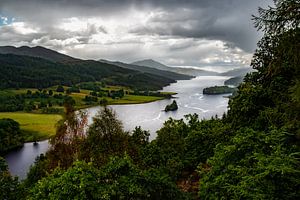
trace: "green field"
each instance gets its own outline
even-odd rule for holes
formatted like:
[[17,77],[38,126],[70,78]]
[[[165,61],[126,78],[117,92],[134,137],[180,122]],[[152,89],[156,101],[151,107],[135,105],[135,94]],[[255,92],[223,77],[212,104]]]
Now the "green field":
[[21,130],[24,132],[26,142],[37,140],[41,140],[48,139],[50,136],[54,135],[56,131],[55,126],[56,122],[60,120],[62,118],[61,115],[53,114],[36,114],[20,112],[0,112],[0,119],[3,118],[10,118],[18,122],[19,122]]
[[108,102],[108,104],[135,104],[146,103],[155,101],[164,99],[164,97],[145,96],[129,95],[125,95],[123,98],[119,99],[115,99],[107,98]]

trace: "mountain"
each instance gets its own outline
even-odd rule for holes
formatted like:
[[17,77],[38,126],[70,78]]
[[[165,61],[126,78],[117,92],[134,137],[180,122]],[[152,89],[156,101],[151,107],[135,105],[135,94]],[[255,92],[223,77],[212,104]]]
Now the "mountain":
[[144,66],[153,68],[161,70],[169,71],[181,74],[183,74],[191,76],[212,76],[219,75],[219,73],[215,72],[198,69],[192,68],[174,67],[170,67],[158,62],[151,59],[147,59],[145,60],[137,61],[130,64],[135,65]]
[[51,61],[48,59],[21,55],[7,54],[0,54],[0,88],[26,88],[30,87],[35,88],[44,88],[60,84],[70,86],[82,82],[87,82],[100,81],[112,85],[118,85],[127,86],[133,89],[146,90],[157,90],[171,83],[175,82],[175,80],[168,78],[147,73],[143,73],[135,70],[127,69],[114,65],[91,60],[74,60],[71,62],[60,63]]
[[144,66],[153,68],[161,70],[170,71],[170,67],[158,62],[151,59],[147,59],[145,60],[137,61],[130,64],[141,66]]
[[0,49],[0,54],[8,54],[23,55],[28,56],[37,57],[49,60],[53,62],[67,62],[79,60],[79,59],[74,58],[64,54],[59,53],[53,50],[45,48],[40,46],[32,47],[24,46],[20,47],[8,46],[1,46]]
[[220,74],[220,75],[224,76],[228,76],[235,77],[240,76],[244,77],[247,73],[255,71],[256,70],[251,69],[253,68],[248,67],[246,68],[239,68],[228,71]]
[[176,71],[177,73],[189,75],[200,76],[216,76],[221,75],[217,72],[210,71],[199,69],[191,68],[175,67],[170,67],[172,71]]
[[148,73],[169,78],[176,80],[187,80],[193,78],[193,76],[181,74],[169,71],[159,69],[155,68],[148,67],[131,64],[124,63],[120,62],[115,62],[104,60],[100,60],[100,62],[104,62],[110,64],[111,64],[119,66],[123,68],[130,69],[146,73]]

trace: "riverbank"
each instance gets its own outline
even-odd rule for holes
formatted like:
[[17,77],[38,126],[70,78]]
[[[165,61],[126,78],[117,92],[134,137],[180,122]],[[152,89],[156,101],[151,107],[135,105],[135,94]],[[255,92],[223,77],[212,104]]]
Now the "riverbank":
[[[62,114],[57,113],[57,114],[40,113],[38,110],[33,112],[0,112],[0,118],[8,118],[12,119],[16,121],[20,124],[20,128],[24,135],[25,142],[42,141],[48,139],[56,133],[56,129],[55,126],[58,121],[62,118]],[[140,104],[153,102],[165,99],[167,97],[144,96],[134,95],[125,95],[124,97],[119,99],[115,99],[109,98],[106,105],[121,105]],[[90,104],[88,105],[78,104],[79,101],[82,101],[80,97],[79,97],[81,93],[78,93],[75,99],[76,103],[75,108],[77,110],[85,109],[97,106],[100,104]],[[173,95],[177,93],[170,92],[165,94]],[[63,110],[63,107],[57,107],[62,110]],[[72,95],[76,96],[76,93]]]

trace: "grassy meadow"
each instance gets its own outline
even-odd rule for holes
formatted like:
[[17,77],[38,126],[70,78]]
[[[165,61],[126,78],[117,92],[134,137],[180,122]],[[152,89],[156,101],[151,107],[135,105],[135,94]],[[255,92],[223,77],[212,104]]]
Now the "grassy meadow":
[[21,131],[23,131],[25,135],[25,139],[27,143],[28,142],[38,140],[42,140],[47,139],[53,135],[55,135],[56,130],[55,125],[62,117],[61,115],[55,114],[37,114],[21,112],[0,112],[0,119],[3,118],[10,118],[16,121],[20,124]]

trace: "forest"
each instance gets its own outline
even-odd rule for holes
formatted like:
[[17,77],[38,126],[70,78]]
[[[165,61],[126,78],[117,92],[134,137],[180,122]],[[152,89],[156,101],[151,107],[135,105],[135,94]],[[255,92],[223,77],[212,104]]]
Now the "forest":
[[81,60],[63,63],[50,61],[42,58],[10,54],[0,54],[0,63],[1,61],[0,76],[1,80],[0,87],[1,89],[14,88],[45,88],[57,85],[71,86],[83,82],[95,82],[100,81],[110,85],[120,85],[129,87],[133,89],[144,90],[158,90],[171,83],[175,82],[175,79],[165,77],[148,73],[145,73],[129,69],[122,68],[115,65],[89,60]]
[[0,199],[166,199],[300,199],[300,75],[299,71],[300,45],[300,0],[274,0],[274,6],[266,9],[259,8],[259,16],[253,16],[255,27],[264,33],[254,54],[251,65],[256,71],[246,75],[235,96],[230,98],[228,112],[221,117],[214,117],[209,120],[200,120],[201,115],[191,114],[180,120],[169,119],[158,132],[157,139],[149,142],[149,132],[137,127],[131,132],[124,131],[113,110],[105,106],[94,118],[85,135],[87,120],[86,112],[75,113],[74,103],[71,99],[64,101],[65,111],[63,118],[57,125],[56,135],[50,139],[51,147],[47,153],[38,157],[24,181],[20,182],[9,174],[5,160],[0,157]]

